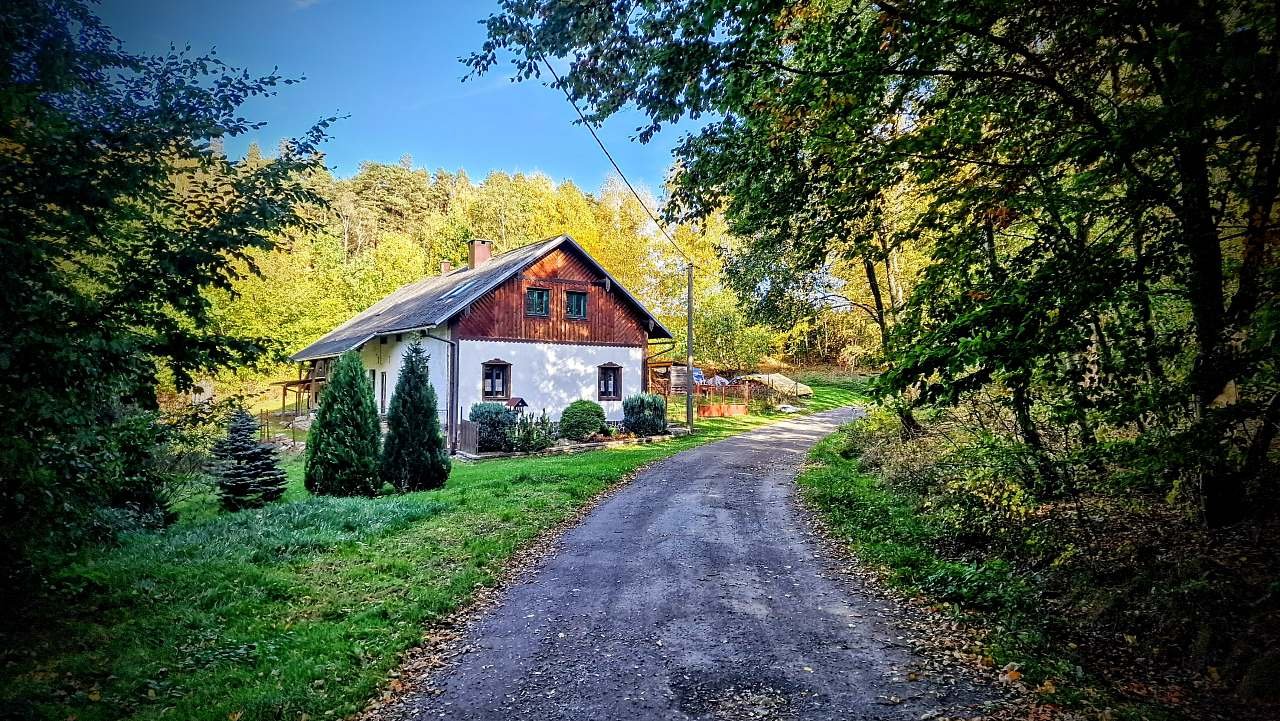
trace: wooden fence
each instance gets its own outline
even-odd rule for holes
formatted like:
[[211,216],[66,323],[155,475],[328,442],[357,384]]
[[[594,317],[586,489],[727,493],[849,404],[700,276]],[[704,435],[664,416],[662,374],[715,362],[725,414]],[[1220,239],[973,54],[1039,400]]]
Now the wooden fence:
[[474,454],[479,452],[479,432],[478,425],[468,420],[463,419],[459,422],[458,445],[458,450],[465,453]]
[[701,418],[735,416],[748,414],[752,386],[745,384],[725,385],[701,384],[695,386],[695,404],[697,416]]

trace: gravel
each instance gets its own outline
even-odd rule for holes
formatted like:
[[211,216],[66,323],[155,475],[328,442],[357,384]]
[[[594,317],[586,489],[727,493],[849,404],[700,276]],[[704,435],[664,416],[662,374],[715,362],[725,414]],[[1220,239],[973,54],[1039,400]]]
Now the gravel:
[[846,409],[787,421],[684,452],[648,467],[562,535],[554,552],[504,590],[493,605],[458,634],[457,650],[448,663],[427,665],[407,672],[407,692],[370,711],[374,719],[819,719],[915,719],[971,716],[992,693],[956,674],[925,673],[926,660],[912,651],[895,619],[902,609],[839,572],[848,563],[816,534],[797,505],[793,480],[811,446],[854,413]]

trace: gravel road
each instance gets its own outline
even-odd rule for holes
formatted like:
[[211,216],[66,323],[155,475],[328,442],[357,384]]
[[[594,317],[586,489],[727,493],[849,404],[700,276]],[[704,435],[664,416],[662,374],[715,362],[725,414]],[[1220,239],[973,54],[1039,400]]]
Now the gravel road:
[[787,421],[684,452],[648,468],[564,535],[554,556],[506,591],[502,601],[469,629],[471,649],[429,681],[431,689],[415,692],[398,705],[394,717],[418,719],[842,719],[921,719],[956,711],[982,698],[973,688],[907,680],[915,660],[889,624],[892,611],[833,572],[834,561],[810,530],[796,505],[793,480],[811,446],[854,413],[847,409]]

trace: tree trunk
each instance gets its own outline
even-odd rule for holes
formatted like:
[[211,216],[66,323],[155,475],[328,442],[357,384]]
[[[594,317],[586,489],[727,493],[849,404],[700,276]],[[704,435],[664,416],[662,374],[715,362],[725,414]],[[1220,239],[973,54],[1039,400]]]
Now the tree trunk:
[[1222,391],[1229,379],[1225,377],[1220,349],[1225,320],[1222,254],[1213,219],[1205,148],[1198,141],[1179,143],[1178,158],[1182,187],[1180,196],[1183,242],[1189,254],[1189,298],[1195,323],[1196,357],[1193,372],[1193,385],[1200,410],[1208,408]]
[[[873,300],[876,321],[879,329],[883,356],[888,361],[890,349],[887,315],[880,290],[874,261],[864,254],[863,259],[866,276]],[[897,411],[902,427],[902,436],[906,438],[913,437],[922,432],[923,428],[912,412],[911,408],[904,404]]]
[[[1179,173],[1182,181],[1180,214],[1183,227],[1183,242],[1189,254],[1189,299],[1195,324],[1196,355],[1191,377],[1198,415],[1202,418],[1231,382],[1224,340],[1225,323],[1223,258],[1212,215],[1205,146],[1195,140],[1178,144]],[[1244,487],[1238,473],[1220,466],[1205,469],[1202,486],[1205,522],[1212,527],[1225,526],[1244,517]]]
[[1042,439],[1035,425],[1031,408],[1032,404],[1029,391],[1030,373],[1026,369],[1013,373],[1007,382],[1012,394],[1012,406],[1020,437],[1031,451],[1041,480],[1048,483],[1056,479],[1057,475],[1053,469]]

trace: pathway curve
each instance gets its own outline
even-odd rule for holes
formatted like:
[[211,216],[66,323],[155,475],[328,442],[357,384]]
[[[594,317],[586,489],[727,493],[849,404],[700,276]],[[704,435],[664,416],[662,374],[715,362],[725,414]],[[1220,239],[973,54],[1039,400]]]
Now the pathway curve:
[[562,537],[554,557],[506,590],[503,601],[470,628],[471,649],[431,680],[436,691],[420,691],[403,700],[394,716],[413,719],[841,719],[918,719],[960,709],[980,699],[973,689],[906,680],[914,659],[887,622],[888,608],[852,586],[832,570],[834,561],[811,533],[795,504],[794,478],[811,446],[854,413],[848,409],[786,421],[681,453],[649,467]]

